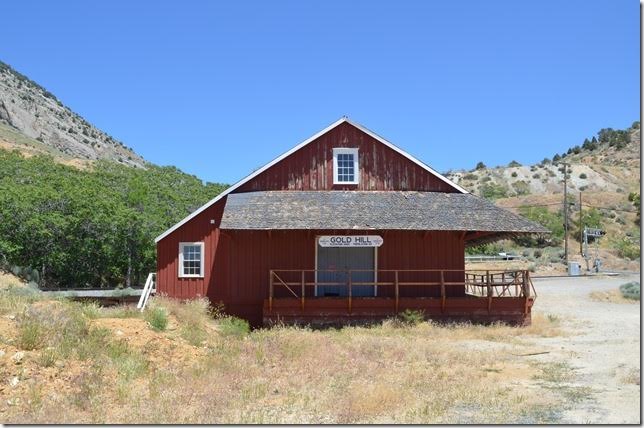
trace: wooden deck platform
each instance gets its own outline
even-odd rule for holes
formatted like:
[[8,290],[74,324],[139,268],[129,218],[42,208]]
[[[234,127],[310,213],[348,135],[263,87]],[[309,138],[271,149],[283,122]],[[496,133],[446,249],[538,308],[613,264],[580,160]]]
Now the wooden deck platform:
[[446,299],[443,307],[441,298],[400,298],[398,313],[395,308],[395,299],[391,298],[365,297],[353,298],[350,310],[346,298],[323,297],[307,299],[303,308],[300,299],[292,298],[275,298],[270,309],[268,299],[264,303],[263,320],[265,325],[273,325],[279,323],[305,325],[331,325],[369,323],[392,317],[406,309],[422,311],[426,319],[453,322],[491,323],[499,321],[514,325],[529,325],[531,321],[531,309],[535,299],[516,297],[492,297],[490,302],[487,298],[469,296],[465,297]]
[[[308,271],[272,271],[269,295],[263,306],[263,318],[264,326],[279,323],[308,325],[337,325],[373,322],[395,316],[406,309],[421,311],[427,319],[446,321],[489,323],[499,321],[514,325],[529,325],[531,321],[531,311],[536,295],[528,271],[450,271],[434,270],[412,271],[389,271],[394,281],[351,282],[351,273],[347,271],[348,282],[332,284],[346,287],[347,295],[340,297],[318,296],[306,291],[322,284],[307,281],[306,275]],[[374,297],[362,297],[352,296],[351,288],[366,285],[377,286],[379,291],[385,287],[392,287],[391,294]],[[419,272],[432,277],[419,282],[419,274],[411,282],[398,279],[411,272]],[[404,295],[400,292],[411,285],[422,292],[415,296]],[[292,277],[299,277],[301,281],[288,281],[284,279],[290,272]],[[290,295],[274,292],[277,286],[287,290]],[[382,278],[385,271],[378,271],[378,277]]]

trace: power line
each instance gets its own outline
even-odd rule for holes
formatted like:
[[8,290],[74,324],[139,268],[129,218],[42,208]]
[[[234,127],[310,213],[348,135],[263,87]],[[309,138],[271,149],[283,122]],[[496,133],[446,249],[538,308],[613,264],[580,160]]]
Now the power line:
[[[561,202],[556,202],[558,203],[540,204],[519,205],[513,206],[502,206],[500,207],[508,209],[519,208],[524,208],[543,207],[561,205]],[[635,213],[637,211],[616,208],[597,206],[586,203],[582,205],[589,207],[614,211]]]
[[556,203],[542,204],[521,205],[513,206],[502,206],[502,208],[522,208],[541,207],[552,206],[562,204],[559,202]]
[[631,210],[619,209],[617,208],[603,207],[591,205],[587,203],[585,205],[589,207],[600,209],[611,210],[611,211],[628,212],[634,213],[637,211]]

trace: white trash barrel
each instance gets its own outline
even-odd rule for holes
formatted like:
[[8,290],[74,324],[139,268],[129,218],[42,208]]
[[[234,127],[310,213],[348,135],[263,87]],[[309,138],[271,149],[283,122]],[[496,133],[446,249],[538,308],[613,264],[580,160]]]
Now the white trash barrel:
[[580,276],[581,267],[580,263],[576,262],[569,262],[568,265],[568,272],[569,276]]

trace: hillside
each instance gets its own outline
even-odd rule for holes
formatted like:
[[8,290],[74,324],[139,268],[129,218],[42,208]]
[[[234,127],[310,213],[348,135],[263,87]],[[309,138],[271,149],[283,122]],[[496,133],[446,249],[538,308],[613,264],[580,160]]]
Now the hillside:
[[[65,159],[71,158],[83,160],[105,159],[136,167],[145,167],[146,163],[144,159],[122,143],[96,127],[64,105],[57,97],[41,86],[4,63],[0,61],[0,147],[30,151],[34,150],[47,152],[55,157]],[[19,134],[18,138],[13,134]]]
[[[608,234],[600,240],[600,255],[606,267],[637,269],[637,262],[628,262],[639,258],[639,237],[639,222],[636,205],[628,198],[640,193],[640,152],[641,144],[639,123],[635,122],[628,130],[601,129],[597,136],[586,140],[583,145],[571,147],[567,152],[547,158],[535,165],[522,165],[513,161],[508,166],[486,167],[480,163],[474,170],[450,172],[448,177],[473,193],[493,200],[499,205],[539,221],[544,219],[557,226],[563,225],[563,185],[564,171],[562,163],[569,164],[567,172],[568,176],[570,251],[571,259],[581,261],[579,254],[579,194],[582,196],[583,225],[603,228]],[[555,239],[548,260],[552,262],[560,258],[563,249],[561,239]],[[512,248],[516,251],[523,251],[524,247],[511,242],[500,243],[504,249]],[[554,234],[563,237],[563,226]],[[544,209],[551,214],[544,217]]]

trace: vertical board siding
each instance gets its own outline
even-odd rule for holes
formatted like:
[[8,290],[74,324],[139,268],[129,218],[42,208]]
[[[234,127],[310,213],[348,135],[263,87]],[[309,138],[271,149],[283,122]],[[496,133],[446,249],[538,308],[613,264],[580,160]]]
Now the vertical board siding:
[[[342,234],[378,234],[384,237],[384,243],[378,250],[378,269],[464,269],[464,243],[462,234],[455,232],[371,231],[245,231],[221,230],[210,224],[210,217],[221,213],[221,208],[205,212],[186,225],[195,223],[201,226],[182,227],[167,238],[158,243],[159,264],[158,275],[158,292],[182,299],[206,296],[215,304],[222,303],[228,313],[247,319],[254,325],[261,325],[263,302],[269,292],[269,270],[274,269],[315,269],[315,235]],[[204,279],[184,279],[178,277],[178,246],[180,241],[206,241],[206,270]],[[400,289],[400,297],[424,297],[440,295],[440,287],[408,286]],[[438,273],[411,272],[400,274],[400,281],[439,281]],[[447,287],[447,296],[464,296],[464,287]],[[378,291],[379,296],[393,296],[393,287],[381,286]],[[285,297],[291,296],[287,289],[276,285],[274,295]],[[286,282],[300,281],[299,273],[283,274]],[[393,281],[393,274],[389,272],[380,272],[379,281]],[[445,281],[462,280],[462,274],[446,274]],[[314,281],[313,274],[308,273],[305,281]],[[307,295],[313,296],[313,287],[307,287]],[[295,291],[299,297],[300,289],[296,287]],[[204,231],[209,231],[209,235],[204,236]]]
[[[292,154],[238,188],[234,192],[241,192],[275,190],[405,190],[447,192],[458,192],[455,188],[395,151],[348,123],[343,123]],[[333,149],[338,147],[359,148],[359,185],[333,185]]]
[[[159,293],[183,299],[207,296],[214,304],[223,303],[227,312],[247,319],[255,325],[261,325],[263,301],[268,295],[270,269],[315,269],[315,236],[333,234],[381,234],[385,242],[378,250],[378,269],[464,269],[464,236],[457,232],[393,231],[321,231],[303,230],[281,231],[236,231],[218,229],[227,198],[223,198],[157,243],[157,289]],[[241,192],[276,190],[404,190],[443,192],[458,192],[452,186],[395,151],[348,123],[344,122],[282,160],[235,190]],[[336,147],[359,148],[359,185],[333,185],[333,151]],[[180,242],[205,242],[205,270],[203,278],[178,278],[178,254]],[[406,286],[400,290],[401,297],[440,296],[440,287]],[[439,281],[439,273],[401,273],[400,281]],[[447,296],[464,296],[463,287],[447,287]],[[380,286],[378,296],[394,296],[393,286]],[[445,275],[445,281],[463,281],[463,273],[451,273]],[[393,273],[381,272],[378,281],[393,281]],[[291,295],[284,287],[276,287],[275,296],[287,296]],[[313,274],[307,274],[306,281],[314,281]],[[289,277],[285,281],[299,281],[300,278]],[[312,295],[313,287],[307,287],[307,294]]]

